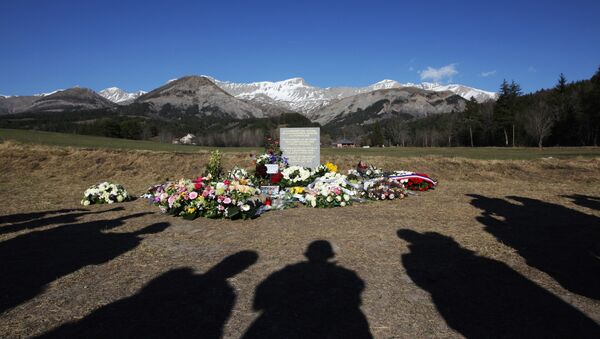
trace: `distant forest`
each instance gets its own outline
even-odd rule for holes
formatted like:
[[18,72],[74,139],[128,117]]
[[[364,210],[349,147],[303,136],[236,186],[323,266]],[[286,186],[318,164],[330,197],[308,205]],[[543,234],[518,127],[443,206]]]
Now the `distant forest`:
[[[340,138],[348,139],[359,145],[382,146],[522,146],[598,146],[600,139],[600,67],[591,79],[569,83],[565,75],[559,74],[555,87],[524,95],[518,83],[514,81],[503,81],[499,88],[499,100],[482,103],[470,100],[464,111],[433,115],[417,119],[404,115],[367,125],[351,124],[337,126],[323,125],[321,139],[324,146]],[[204,116],[192,109],[183,112],[166,105],[160,112],[150,114],[148,107],[142,104],[132,104],[114,110],[72,111],[45,113],[24,113],[0,116],[0,128],[30,129],[123,138],[152,140],[169,143],[189,133],[195,134],[195,144],[210,146],[261,146],[265,135],[275,135],[278,127],[300,127],[319,126],[298,113],[288,113],[269,118],[237,120],[220,116]]]

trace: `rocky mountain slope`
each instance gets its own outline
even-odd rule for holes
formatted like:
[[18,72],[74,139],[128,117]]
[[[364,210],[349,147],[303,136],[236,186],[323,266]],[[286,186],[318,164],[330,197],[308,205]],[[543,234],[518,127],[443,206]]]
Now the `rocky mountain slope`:
[[180,110],[189,110],[194,111],[197,109],[197,113],[213,116],[224,116],[238,119],[249,118],[259,118],[267,116],[261,108],[238,99],[234,97],[217,86],[208,78],[199,76],[187,76],[170,82],[137,98],[136,103],[148,103],[154,111],[158,112],[166,106]]
[[447,113],[454,111],[461,111],[465,109],[466,100],[460,96],[449,91],[443,92],[430,91],[412,87],[394,88],[377,90],[345,98],[309,114],[308,118],[323,125],[330,124],[369,123],[398,115],[413,117],[422,117],[430,114]]
[[23,112],[27,110],[31,106],[35,100],[41,98],[37,96],[4,96],[0,98],[0,114],[11,114]]
[[109,108],[115,106],[115,104],[99,95],[91,89],[77,87],[64,90],[56,91],[50,94],[45,95],[27,96],[16,96],[5,98],[0,98],[0,113],[9,114],[25,112],[51,112],[68,110],[91,109]]

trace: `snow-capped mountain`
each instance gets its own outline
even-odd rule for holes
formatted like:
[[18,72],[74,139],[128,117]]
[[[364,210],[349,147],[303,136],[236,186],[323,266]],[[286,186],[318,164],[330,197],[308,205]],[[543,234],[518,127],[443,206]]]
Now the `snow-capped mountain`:
[[115,87],[111,87],[102,90],[98,94],[103,97],[115,103],[123,104],[125,103],[129,103],[133,101],[142,95],[147,93],[141,90],[136,92],[129,93],[119,88]]
[[275,82],[268,81],[248,83],[238,83],[223,81],[208,77],[217,85],[229,93],[238,98],[251,101],[256,100],[264,103],[270,100],[269,104],[278,105],[282,107],[306,114],[312,113],[343,98],[383,89],[413,87],[438,92],[449,91],[459,95],[466,99],[473,97],[480,102],[496,98],[497,94],[462,85],[454,84],[444,85],[435,83],[403,84],[393,80],[386,79],[366,87],[332,87],[322,88],[309,85],[301,78],[296,78]]
[[307,113],[315,111],[333,102],[348,96],[356,94],[355,89],[349,88],[322,88],[310,86],[301,78],[294,78],[277,82],[269,82],[269,81],[249,83],[235,83],[226,81],[222,81],[208,77],[218,86],[227,92],[238,98],[251,101],[256,100],[264,103],[270,99],[270,104],[278,105],[282,107],[296,112]]

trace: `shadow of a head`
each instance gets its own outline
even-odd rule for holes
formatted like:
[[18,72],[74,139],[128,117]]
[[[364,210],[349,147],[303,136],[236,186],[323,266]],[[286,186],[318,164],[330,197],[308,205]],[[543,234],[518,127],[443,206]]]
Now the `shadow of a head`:
[[432,252],[438,248],[451,246],[452,247],[459,247],[459,244],[452,238],[441,234],[436,232],[428,232],[420,233],[412,230],[406,229],[399,229],[397,232],[397,236],[413,245],[419,246],[424,245],[431,247]]
[[311,262],[326,262],[335,256],[331,245],[328,241],[322,240],[317,240],[309,244],[305,253],[304,254],[307,259]]
[[254,251],[244,250],[246,251],[241,251],[227,257],[220,262],[209,270],[205,275],[218,279],[226,279],[234,276],[242,272],[252,265],[256,262],[258,258],[258,254]]
[[133,233],[137,234],[135,235],[151,234],[155,234],[161,232],[171,225],[167,222],[160,222],[162,223],[157,223],[150,225],[147,226]]

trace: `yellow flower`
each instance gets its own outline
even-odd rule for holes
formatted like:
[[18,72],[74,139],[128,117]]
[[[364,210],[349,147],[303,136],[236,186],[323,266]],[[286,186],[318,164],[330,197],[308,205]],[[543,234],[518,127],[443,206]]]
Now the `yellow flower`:
[[294,194],[301,194],[305,192],[305,188],[300,186],[296,186],[291,188],[291,193]]
[[193,207],[189,207],[191,208],[188,208],[187,212],[190,213],[194,213],[196,210],[197,209]]
[[338,171],[338,167],[332,163],[331,162],[327,162],[325,165],[326,168],[331,172],[336,172]]

